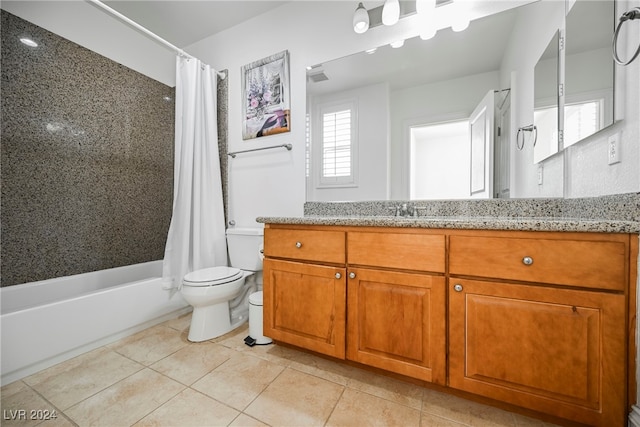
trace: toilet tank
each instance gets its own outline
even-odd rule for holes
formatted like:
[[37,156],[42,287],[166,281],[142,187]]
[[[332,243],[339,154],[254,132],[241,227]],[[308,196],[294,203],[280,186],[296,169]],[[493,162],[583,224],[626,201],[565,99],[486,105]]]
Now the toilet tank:
[[227,242],[230,261],[232,267],[239,268],[243,270],[258,271],[262,271],[262,260],[260,254],[262,249],[264,228],[229,228],[226,232]]

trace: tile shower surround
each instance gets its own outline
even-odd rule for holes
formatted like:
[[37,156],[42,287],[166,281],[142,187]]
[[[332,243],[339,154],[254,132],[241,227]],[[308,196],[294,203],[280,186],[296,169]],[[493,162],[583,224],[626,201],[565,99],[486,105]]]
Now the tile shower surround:
[[[2,10],[2,81],[0,97],[2,104],[1,172],[2,188],[1,211],[1,285],[5,286],[162,259],[171,215],[173,189],[174,89]],[[219,139],[223,176],[226,170],[227,81],[219,81]],[[25,46],[18,39],[27,34],[41,45],[36,48]],[[223,190],[226,197],[226,179]]]

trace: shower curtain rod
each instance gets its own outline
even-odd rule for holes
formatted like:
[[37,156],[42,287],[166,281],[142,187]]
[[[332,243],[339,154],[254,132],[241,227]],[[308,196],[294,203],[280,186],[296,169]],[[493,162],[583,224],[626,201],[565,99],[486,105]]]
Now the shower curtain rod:
[[[173,50],[177,52],[178,55],[192,59],[194,59],[193,56],[188,54],[181,49],[142,26],[119,12],[103,3],[99,0],[86,0],[103,9],[114,16],[137,29]],[[222,79],[226,77],[225,73],[216,70],[217,75]]]

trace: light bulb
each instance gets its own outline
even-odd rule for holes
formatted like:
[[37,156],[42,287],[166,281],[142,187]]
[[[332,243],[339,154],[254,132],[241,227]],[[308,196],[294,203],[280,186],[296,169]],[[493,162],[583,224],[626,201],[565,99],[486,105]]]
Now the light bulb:
[[438,29],[435,23],[435,19],[428,19],[430,20],[425,20],[420,23],[419,37],[423,40],[428,40],[432,38],[436,35]]
[[451,27],[453,31],[458,32],[465,30],[470,24],[469,12],[459,0],[453,3],[450,7],[452,7],[452,23]]
[[388,26],[396,24],[399,20],[400,14],[400,7],[399,0],[385,0],[382,12],[382,23]]
[[353,28],[356,33],[361,34],[367,31],[369,27],[369,15],[367,11],[364,7],[360,2],[354,14],[353,21]]
[[437,22],[436,18],[435,13],[424,13],[422,14],[418,14],[417,18],[418,30],[419,35],[422,40],[427,40],[433,38],[437,32],[438,28]]

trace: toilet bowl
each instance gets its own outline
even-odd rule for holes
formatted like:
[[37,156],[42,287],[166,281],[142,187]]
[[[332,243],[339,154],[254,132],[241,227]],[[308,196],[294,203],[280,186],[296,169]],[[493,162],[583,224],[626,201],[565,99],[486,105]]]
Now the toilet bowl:
[[259,287],[259,274],[254,274],[262,270],[262,261],[260,255],[263,237],[263,230],[256,228],[239,228],[227,230],[227,240],[231,267],[219,266],[196,270],[185,275],[182,284],[181,293],[186,302],[193,306],[193,312],[188,337],[189,341],[199,342],[215,338],[231,331],[247,321],[249,309],[249,295]]

